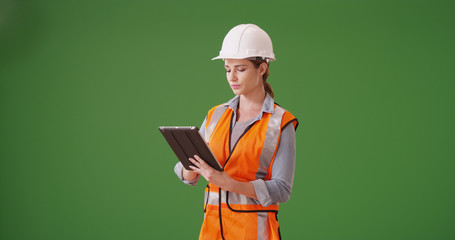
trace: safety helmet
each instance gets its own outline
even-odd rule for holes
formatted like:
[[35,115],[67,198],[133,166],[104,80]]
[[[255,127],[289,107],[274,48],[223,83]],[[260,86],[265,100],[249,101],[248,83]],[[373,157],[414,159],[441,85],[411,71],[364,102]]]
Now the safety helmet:
[[220,51],[219,55],[211,60],[220,59],[225,59],[229,58],[234,59],[239,59],[252,58],[260,57],[268,62],[276,60],[273,51],[272,41],[271,40],[267,33],[256,25],[252,24],[240,24],[231,29],[224,38],[221,51]]

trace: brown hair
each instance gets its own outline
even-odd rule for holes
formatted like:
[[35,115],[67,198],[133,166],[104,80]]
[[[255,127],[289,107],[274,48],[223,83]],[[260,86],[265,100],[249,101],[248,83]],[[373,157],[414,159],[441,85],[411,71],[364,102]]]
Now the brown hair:
[[274,94],[271,85],[265,80],[268,78],[269,74],[269,65],[266,60],[258,59],[254,60],[248,59],[252,62],[256,69],[260,67],[259,66],[263,63],[265,63],[267,64],[267,68],[265,72],[262,77],[263,79],[263,83],[265,91],[273,98],[274,98]]

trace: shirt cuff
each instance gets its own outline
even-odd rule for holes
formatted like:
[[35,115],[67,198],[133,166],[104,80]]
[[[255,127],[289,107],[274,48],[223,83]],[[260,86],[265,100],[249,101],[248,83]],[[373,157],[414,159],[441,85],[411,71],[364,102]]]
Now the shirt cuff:
[[182,172],[183,170],[183,166],[180,161],[175,165],[174,170],[175,173],[182,182],[188,185],[195,186],[198,181],[200,177],[200,175],[196,175],[198,176],[194,179],[190,181],[184,179],[183,176]]
[[258,179],[250,182],[253,183],[253,184],[258,200],[262,206],[266,207],[272,203],[272,199],[271,198],[267,187],[264,180],[260,179]]

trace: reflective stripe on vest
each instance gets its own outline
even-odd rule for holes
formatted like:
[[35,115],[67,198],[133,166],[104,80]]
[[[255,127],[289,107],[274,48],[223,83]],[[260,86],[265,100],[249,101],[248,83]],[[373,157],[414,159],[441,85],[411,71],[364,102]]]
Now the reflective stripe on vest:
[[215,109],[212,116],[211,116],[209,125],[206,127],[205,132],[205,140],[208,144],[209,140],[209,139],[213,132],[219,120],[227,108],[227,106],[223,105],[221,105]]
[[269,121],[265,138],[264,144],[259,160],[259,168],[256,174],[257,179],[264,179],[268,172],[268,169],[277,147],[278,141],[280,134],[281,130],[280,125],[281,127],[281,120],[285,111],[282,107],[277,106]]
[[[259,201],[241,194],[236,193],[232,192],[228,192],[224,190],[221,190],[221,203],[225,203],[229,205],[229,207],[235,210],[248,211],[252,211],[257,210],[255,205],[260,205]],[[204,197],[204,202],[208,205],[214,205],[218,206],[219,200],[219,192],[217,192],[206,190]],[[276,205],[271,205],[267,207],[263,207],[261,210],[270,211],[278,211],[278,204],[274,204]],[[236,206],[238,205],[251,205],[249,206]],[[239,207],[239,209],[236,208]]]

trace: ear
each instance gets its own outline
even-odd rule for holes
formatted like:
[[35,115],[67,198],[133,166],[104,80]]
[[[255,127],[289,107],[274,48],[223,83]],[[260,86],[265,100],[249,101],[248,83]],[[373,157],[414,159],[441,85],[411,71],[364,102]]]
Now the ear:
[[268,67],[267,63],[261,63],[260,67],[259,65],[259,70],[260,76],[263,76],[265,73]]

